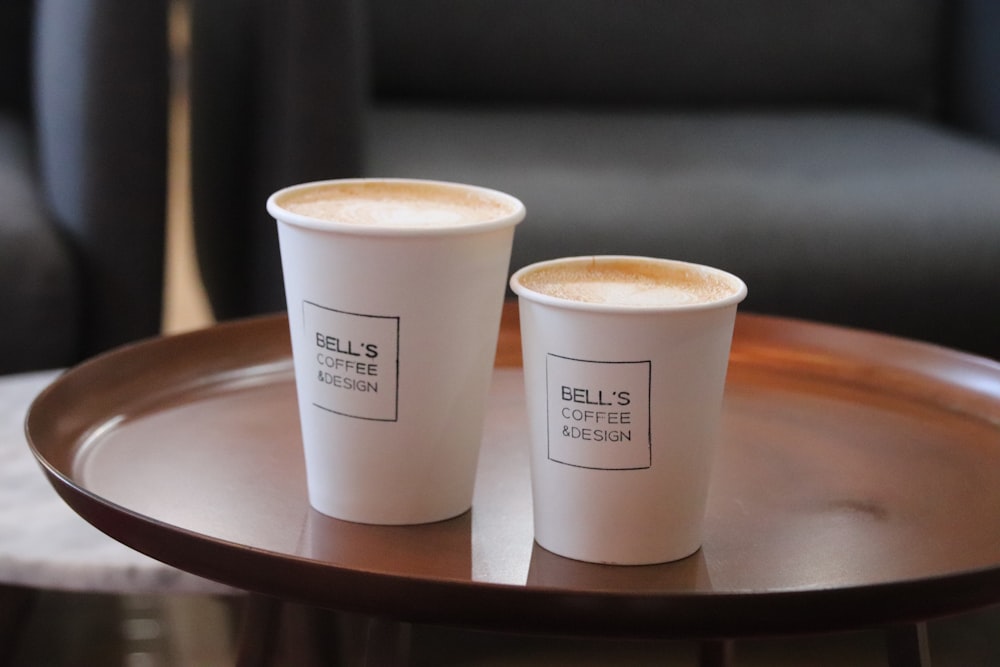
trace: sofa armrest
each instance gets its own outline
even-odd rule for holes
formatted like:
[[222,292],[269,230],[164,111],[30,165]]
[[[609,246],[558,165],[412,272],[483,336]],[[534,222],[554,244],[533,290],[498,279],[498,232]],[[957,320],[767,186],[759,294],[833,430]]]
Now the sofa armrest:
[[953,99],[955,120],[962,127],[988,137],[1000,146],[1000,4],[993,0],[963,0],[955,3],[953,81],[954,79]]
[[35,25],[35,103],[41,173],[45,200],[71,244],[81,270],[83,356],[87,356],[120,343],[158,333],[161,317],[166,206],[168,82],[167,0],[124,2],[113,0],[39,0]]

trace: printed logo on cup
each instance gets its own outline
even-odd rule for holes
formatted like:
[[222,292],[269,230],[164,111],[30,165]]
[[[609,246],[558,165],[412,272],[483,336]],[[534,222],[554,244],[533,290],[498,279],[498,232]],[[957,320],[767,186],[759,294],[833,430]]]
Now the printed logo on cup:
[[650,395],[651,361],[609,362],[569,358],[549,353],[546,359],[546,379],[548,423],[548,458],[552,461],[578,467],[608,470],[631,470],[651,468]]
[[345,416],[378,421],[396,421],[398,417],[398,389],[399,317],[371,315],[341,311],[306,301],[303,306],[305,344],[311,347],[310,359],[314,361],[315,390],[312,394],[314,407]]

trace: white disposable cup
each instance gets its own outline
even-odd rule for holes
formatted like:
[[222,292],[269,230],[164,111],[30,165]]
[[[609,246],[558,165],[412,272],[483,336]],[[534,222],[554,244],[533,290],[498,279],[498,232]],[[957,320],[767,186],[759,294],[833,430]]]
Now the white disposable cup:
[[[545,549],[573,559],[610,564],[635,565],[666,562],[687,557],[699,548],[737,305],[747,295],[746,285],[737,277],[718,269],[668,260],[627,257],[577,257],[538,263],[517,271],[509,281],[519,300],[526,399],[531,433],[531,466],[535,540]],[[722,281],[732,291],[718,300],[684,305],[644,306],[589,303],[547,295],[524,287],[525,276],[545,266],[636,260],[677,267]]]
[[[267,208],[277,222],[302,431],[309,500],[313,509],[336,518],[369,524],[413,524],[443,520],[466,512],[471,506],[486,398],[490,383],[515,226],[526,214],[522,202],[504,193],[468,185],[408,179],[347,179],[303,184],[280,190],[268,199]],[[281,204],[304,190],[377,181],[455,189],[502,204],[503,212],[490,220],[466,224],[430,225],[359,224],[325,220],[292,213]]]

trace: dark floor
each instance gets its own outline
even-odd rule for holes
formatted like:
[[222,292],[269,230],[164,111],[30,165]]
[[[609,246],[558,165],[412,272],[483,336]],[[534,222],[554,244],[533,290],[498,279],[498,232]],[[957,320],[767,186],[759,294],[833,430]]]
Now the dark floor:
[[[211,667],[233,665],[238,606],[219,598],[191,596],[164,597],[91,595],[47,592],[39,596],[24,624],[10,667]],[[420,626],[412,632],[411,663],[416,667],[451,665],[499,666],[506,665],[543,665],[547,667],[613,665],[656,665],[660,667],[688,667],[697,664],[697,645],[692,642],[627,642],[592,639],[558,639],[463,631]],[[735,667],[861,667],[885,665],[885,647],[882,632],[860,632],[843,635],[742,641],[735,644]],[[933,667],[1000,667],[1000,606],[956,617],[931,621],[928,631]]]
[[120,596],[54,592],[45,592],[36,596],[21,629],[9,667],[210,667],[234,664],[234,606],[220,598],[196,596]]
[[[693,667],[697,665],[698,647],[694,642],[616,642],[593,639],[553,639],[522,637],[513,642],[509,636],[489,633],[459,633],[445,629],[424,628],[421,634],[414,634],[412,663],[414,667],[429,667],[437,665],[474,665],[478,667],[498,667],[508,665],[544,665],[548,667],[587,667],[601,665],[676,667]],[[734,667],[885,667],[887,658],[884,633],[879,630],[834,635],[737,641],[734,648]],[[932,667],[1000,667],[1000,606],[954,618],[935,620],[927,625]]]

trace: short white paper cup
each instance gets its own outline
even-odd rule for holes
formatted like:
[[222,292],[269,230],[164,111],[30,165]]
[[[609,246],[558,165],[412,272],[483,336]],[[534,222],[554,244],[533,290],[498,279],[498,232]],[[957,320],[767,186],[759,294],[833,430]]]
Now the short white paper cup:
[[[447,519],[467,511],[471,505],[486,399],[491,376],[514,231],[526,212],[521,202],[509,195],[476,186],[409,179],[353,179],[302,184],[278,191],[268,199],[267,208],[277,222],[287,303],[310,502],[315,510],[336,518],[370,524],[415,524]],[[502,212],[486,221],[451,225],[369,224],[324,220],[290,212],[283,205],[303,192],[375,182],[446,189],[501,204]]]
[[[747,287],[739,278],[718,269],[668,260],[628,257],[576,257],[538,263],[517,271],[509,281],[519,300],[526,397],[531,433],[531,460],[535,539],[541,547],[565,557],[591,562],[634,565],[666,562],[690,556],[701,547],[703,521],[737,305],[745,298]],[[543,267],[607,263],[625,260],[674,267],[699,275],[707,275],[727,286],[728,294],[713,301],[665,306],[622,305],[585,302],[548,295],[525,287],[524,278]]]

